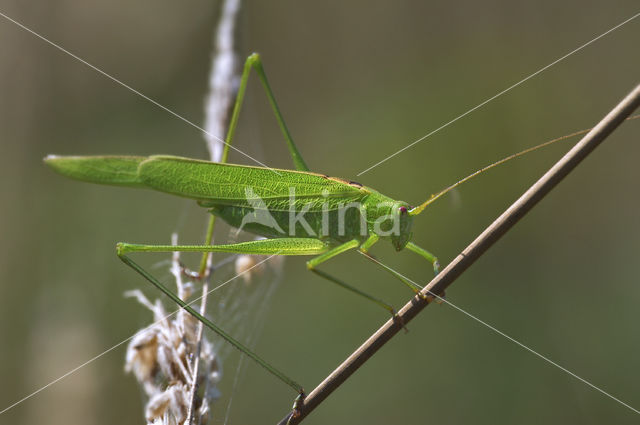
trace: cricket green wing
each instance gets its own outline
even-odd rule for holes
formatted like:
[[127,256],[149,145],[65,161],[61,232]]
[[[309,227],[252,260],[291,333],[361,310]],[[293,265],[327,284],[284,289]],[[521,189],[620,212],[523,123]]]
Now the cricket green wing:
[[311,209],[320,208],[325,201],[331,207],[338,202],[346,203],[358,201],[368,194],[369,190],[355,183],[314,173],[297,171],[217,163],[173,156],[155,156],[145,157],[123,156],[48,156],[44,161],[56,171],[68,177],[93,183],[134,187],[144,187],[167,193],[200,201],[204,205],[224,205],[244,207],[254,206],[257,198],[263,201],[269,210],[289,210],[290,206],[289,200],[293,192],[296,202],[306,203],[311,201]]
[[148,157],[136,156],[68,156],[48,155],[43,161],[57,172],[63,175],[74,179],[92,183],[134,187],[145,187],[144,183],[139,179],[138,172],[138,166]]
[[290,207],[290,197],[295,196],[296,202],[310,203],[319,207],[322,203],[349,202],[359,200],[369,192],[365,189],[343,180],[332,178],[319,174],[307,172],[217,163],[170,156],[152,156],[140,164],[138,171],[139,177],[147,187],[160,191],[198,200],[203,204],[215,204],[244,207],[256,206],[255,201],[260,199],[270,211],[288,211]]

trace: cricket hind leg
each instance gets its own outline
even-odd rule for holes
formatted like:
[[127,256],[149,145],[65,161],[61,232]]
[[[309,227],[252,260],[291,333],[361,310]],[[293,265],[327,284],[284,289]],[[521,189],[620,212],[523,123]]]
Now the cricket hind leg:
[[182,308],[237,349],[249,357],[283,382],[301,394],[305,393],[302,386],[290,378],[278,369],[261,358],[251,350],[235,339],[211,321],[199,313],[164,285],[157,279],[143,268],[132,260],[127,256],[123,254],[118,256],[122,261],[142,276]]
[[195,310],[183,300],[142,267],[132,260],[127,254],[141,252],[215,252],[246,253],[268,255],[316,255],[328,250],[325,244],[315,239],[303,238],[284,238],[280,239],[262,240],[223,245],[149,245],[122,243],[117,243],[117,255],[124,263],[143,277],[173,301],[237,349],[249,357],[273,375],[302,395],[304,391],[301,385],[267,362],[215,324]]
[[310,171],[298,150],[292,138],[281,113],[265,73],[259,53],[253,53],[246,59],[236,99],[231,118],[227,135],[227,145],[225,145],[221,162],[226,162],[229,149],[229,145],[233,139],[238,123],[239,115],[243,102],[248,80],[252,69],[257,73],[268,99],[286,143],[295,167],[299,171]]

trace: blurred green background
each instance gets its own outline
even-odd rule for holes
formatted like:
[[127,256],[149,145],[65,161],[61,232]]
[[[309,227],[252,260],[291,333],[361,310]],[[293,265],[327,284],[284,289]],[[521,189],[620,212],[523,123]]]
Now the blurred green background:
[[[637,13],[637,1],[459,1],[247,2],[240,24],[242,54],[259,51],[290,129],[309,165],[319,172],[357,180],[395,198],[415,203],[484,165],[521,149],[594,124],[640,79],[640,19],[631,22],[361,177],[357,173]],[[151,319],[147,311],[122,295],[125,290],[148,285],[118,261],[113,250],[116,241],[166,243],[174,230],[185,241],[201,241],[207,215],[191,202],[159,194],[82,184],[56,176],[40,162],[45,154],[170,154],[206,158],[201,133],[1,17],[0,22],[0,272],[0,411],[132,334]],[[627,122],[531,213],[456,282],[447,299],[638,409],[640,405],[638,386],[640,275],[638,270],[640,122]],[[326,401],[304,423],[422,423],[439,424],[638,423],[638,415],[446,305],[431,306]],[[93,1],[0,0],[1,11],[197,124],[202,122],[212,35],[220,4],[209,1]],[[256,350],[311,390],[387,318],[383,311],[307,273],[301,258],[287,260],[283,277],[270,303]],[[141,395],[133,378],[123,373],[124,347],[118,348],[0,416],[0,424],[143,424]],[[437,254],[445,265],[570,146],[571,141],[507,164],[470,182],[420,216],[415,228],[415,241]],[[214,424],[223,423],[228,399],[234,398],[229,424],[276,423],[287,411],[295,394],[256,365],[249,364],[235,392],[231,390],[237,353],[226,359],[221,399],[214,407]],[[237,142],[238,148],[274,167],[292,167],[261,86],[252,80]],[[400,306],[409,298],[406,290],[354,252],[340,257],[324,268]],[[429,266],[410,253],[395,254],[389,246],[374,250],[384,261],[423,283],[431,277]],[[141,259],[165,279],[164,256]],[[232,153],[231,162],[245,162],[243,157]]]

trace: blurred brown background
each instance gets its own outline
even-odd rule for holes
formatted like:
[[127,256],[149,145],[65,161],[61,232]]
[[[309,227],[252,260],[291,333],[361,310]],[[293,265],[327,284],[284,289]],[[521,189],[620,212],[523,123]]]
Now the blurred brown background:
[[[640,17],[375,169],[356,178],[362,170],[637,13],[637,1],[458,2],[253,2],[246,4],[240,27],[242,52],[259,51],[290,129],[309,165],[319,172],[354,179],[396,198],[415,203],[486,164],[527,147],[594,124],[640,79]],[[121,293],[148,285],[118,261],[113,248],[116,241],[167,243],[170,233],[178,230],[183,241],[200,241],[207,215],[191,202],[149,192],[92,186],[63,179],[41,165],[45,154],[173,154],[204,158],[207,150],[198,131],[0,17],[0,343],[0,410],[124,339],[148,322],[150,314]],[[628,122],[453,286],[447,299],[626,402],[640,408],[638,385],[640,276],[638,269],[640,122]],[[432,424],[501,423],[637,423],[638,415],[450,307],[431,306],[316,411],[304,423]],[[210,1],[33,1],[0,0],[0,11],[194,122],[202,121],[212,33],[219,5]],[[256,350],[311,389],[387,318],[384,312],[306,272],[302,258],[287,260],[284,275],[271,303]],[[436,253],[445,265],[570,146],[569,142],[512,162],[474,180],[418,217],[414,241]],[[0,424],[143,424],[139,389],[124,371],[122,346],[0,416]],[[248,366],[235,392],[231,390],[237,353],[227,358],[213,423],[223,423],[229,396],[234,399],[229,424],[274,423],[286,413],[295,394],[254,364]],[[274,167],[292,167],[277,127],[260,86],[252,80],[237,142],[238,148]],[[400,306],[408,299],[407,290],[354,253],[341,256],[324,268]],[[374,250],[384,261],[423,283],[431,277],[429,266],[410,253],[395,254],[387,245]],[[163,256],[140,259],[168,280]]]

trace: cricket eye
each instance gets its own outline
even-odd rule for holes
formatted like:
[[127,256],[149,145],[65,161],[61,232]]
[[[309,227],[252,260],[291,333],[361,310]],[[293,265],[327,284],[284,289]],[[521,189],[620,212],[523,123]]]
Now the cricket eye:
[[399,207],[399,209],[400,213],[404,214],[407,213],[407,208],[404,206],[403,206]]

